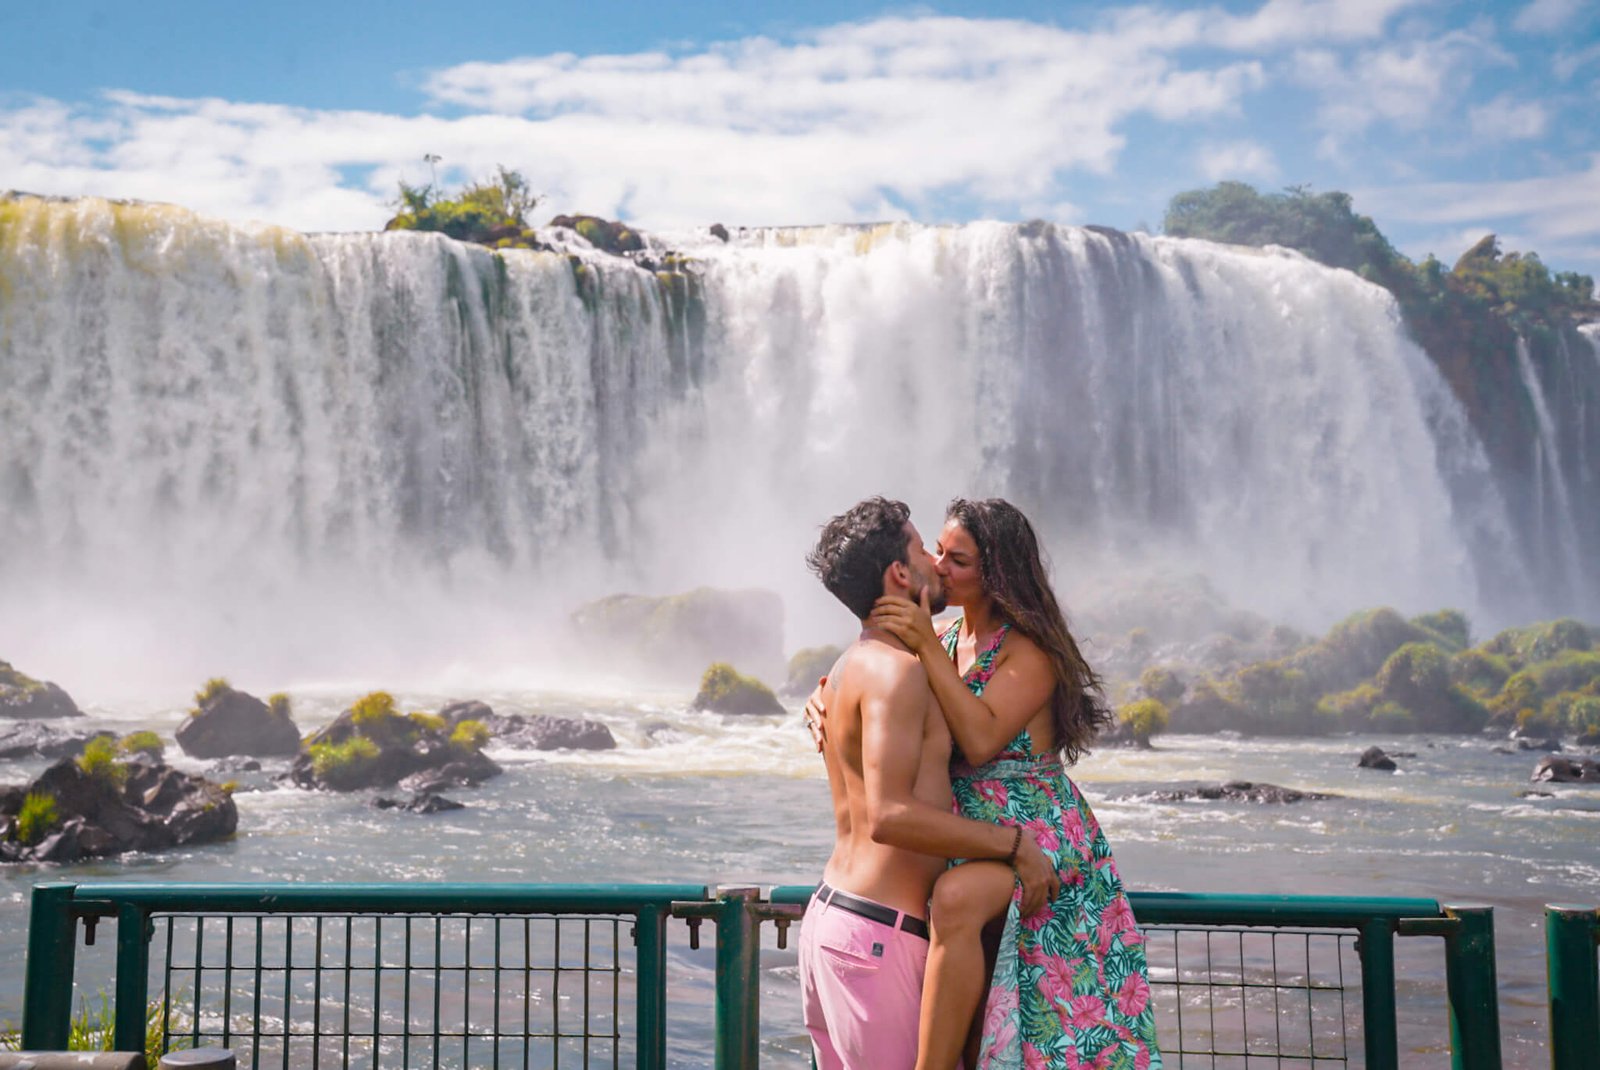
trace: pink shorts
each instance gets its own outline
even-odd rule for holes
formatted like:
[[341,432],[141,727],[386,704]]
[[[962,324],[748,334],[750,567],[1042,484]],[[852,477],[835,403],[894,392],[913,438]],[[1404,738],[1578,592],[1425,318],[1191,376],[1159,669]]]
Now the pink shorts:
[[812,1039],[818,1070],[900,1070],[913,1067],[917,1056],[920,1003],[929,944],[927,938],[901,929],[905,914],[854,896],[883,917],[893,916],[893,923],[865,917],[823,900],[821,891],[811,899],[801,926],[798,948],[804,1023]]

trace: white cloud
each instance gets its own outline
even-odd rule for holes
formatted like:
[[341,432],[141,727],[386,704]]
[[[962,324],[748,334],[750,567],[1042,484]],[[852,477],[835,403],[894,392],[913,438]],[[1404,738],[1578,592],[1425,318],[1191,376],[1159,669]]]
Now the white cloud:
[[1548,112],[1544,106],[1535,102],[1519,102],[1503,95],[1469,111],[1470,126],[1475,136],[1495,141],[1523,140],[1542,137],[1548,125]]
[[1513,20],[1514,29],[1531,34],[1556,32],[1564,27],[1582,11],[1584,0],[1532,0]]
[[1235,141],[1224,144],[1212,144],[1201,147],[1197,162],[1198,170],[1210,181],[1256,179],[1275,180],[1280,172],[1273,153],[1263,145],[1252,141]]
[[[424,152],[440,154],[452,179],[487,173],[497,162],[521,169],[562,208],[627,216],[644,225],[825,221],[882,217],[887,196],[913,208],[954,196],[996,215],[1070,202],[1070,174],[1111,174],[1125,145],[1122,124],[1139,115],[1171,123],[1238,113],[1241,99],[1265,81],[1261,63],[1249,58],[1180,65],[1165,53],[1104,29],[1086,34],[1022,21],[892,17],[816,30],[785,42],[757,37],[686,52],[582,57],[559,53],[498,64],[468,63],[434,73],[424,88],[446,115],[404,116],[110,93],[97,104],[72,107],[46,100],[0,113],[0,187],[171,200],[228,218],[256,218],[308,229],[365,228],[382,222],[398,175],[420,179]],[[366,173],[359,185],[341,180],[344,168]]]

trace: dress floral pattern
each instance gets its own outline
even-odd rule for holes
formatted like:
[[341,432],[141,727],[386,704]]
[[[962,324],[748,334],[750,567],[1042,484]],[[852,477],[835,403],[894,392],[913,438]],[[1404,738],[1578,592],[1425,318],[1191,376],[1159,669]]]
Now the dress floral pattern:
[[[1090,808],[1055,754],[1036,755],[1026,728],[991,761],[976,769],[958,757],[952,767],[955,812],[972,819],[1027,828],[1062,877],[1062,893],[1038,914],[1021,918],[1019,886],[1007,911],[994,972],[985,1006],[978,1070],[1061,1068],[1068,1070],[1157,1070],[1161,1067],[1144,946],[1107,841]],[[974,694],[981,695],[993,673],[995,658],[1010,628],[1006,624],[980,654],[964,679]],[[960,620],[943,634],[945,648],[954,660]]]

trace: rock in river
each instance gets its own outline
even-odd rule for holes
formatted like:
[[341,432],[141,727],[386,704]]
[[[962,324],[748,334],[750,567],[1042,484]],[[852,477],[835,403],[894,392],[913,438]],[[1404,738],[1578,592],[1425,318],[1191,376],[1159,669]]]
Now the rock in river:
[[198,707],[174,734],[179,746],[192,757],[211,759],[237,755],[260,757],[293,756],[300,751],[300,736],[285,702],[269,704],[247,693],[225,686],[208,689]]

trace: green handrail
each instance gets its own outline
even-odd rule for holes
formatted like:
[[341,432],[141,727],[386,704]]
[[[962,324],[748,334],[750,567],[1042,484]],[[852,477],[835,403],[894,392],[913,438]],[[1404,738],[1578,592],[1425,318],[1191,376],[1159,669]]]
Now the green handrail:
[[[704,885],[550,884],[182,884],[135,882],[47,882],[34,888],[24,1000],[23,1044],[35,1050],[63,1049],[70,1015],[77,919],[117,919],[114,1040],[125,1051],[142,1048],[148,990],[150,918],[155,913],[228,914],[633,914],[638,982],[636,1024],[638,1066],[664,1067],[666,1020],[666,922],[672,916],[716,921],[716,1065],[721,1070],[758,1065],[760,922],[793,918],[814,892],[813,885],[778,886],[764,897],[753,887],[722,887],[712,897]],[[1486,907],[1442,906],[1435,900],[1406,898],[1131,893],[1135,915],[1143,925],[1341,928],[1355,932],[1362,966],[1365,1064],[1373,1069],[1398,1067],[1393,942],[1398,935],[1444,937],[1454,1066],[1462,1070],[1498,1070],[1501,1059],[1491,911]],[[1562,965],[1562,999],[1593,1004],[1595,925],[1591,911],[1584,937],[1589,975],[1586,991],[1577,966]],[[1578,939],[1562,928],[1561,963],[1575,962]],[[1578,1021],[1579,1045],[1587,1045],[1596,1021],[1594,1014]],[[1556,944],[1552,942],[1552,1017],[1556,1015]],[[1594,1063],[1555,1063],[1558,1070]],[[1580,1050],[1592,1059],[1595,1045]]]
[[1600,908],[1552,903],[1546,908],[1545,921],[1552,1070],[1595,1070],[1600,1067],[1600,967],[1597,963],[1597,946],[1600,942]]

